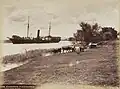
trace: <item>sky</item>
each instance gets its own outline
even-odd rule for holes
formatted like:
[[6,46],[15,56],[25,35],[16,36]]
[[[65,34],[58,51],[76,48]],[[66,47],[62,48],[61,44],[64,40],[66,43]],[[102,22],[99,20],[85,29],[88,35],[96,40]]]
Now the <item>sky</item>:
[[51,35],[56,36],[66,37],[73,36],[73,32],[74,33],[78,30],[76,29],[81,29],[79,25],[81,21],[87,22],[91,24],[93,24],[97,22],[100,26],[110,26],[114,27],[118,32],[119,30],[119,0],[10,0],[8,1],[12,3],[5,3],[4,1],[3,9],[4,13],[3,30],[3,39],[6,39],[6,37],[10,37],[13,35],[26,36],[27,30],[27,19],[29,15],[30,17],[30,32],[29,36],[31,36],[36,37],[37,31],[39,28],[41,30],[41,34],[39,35],[43,36],[48,35],[48,23],[51,22],[52,27],[51,31]]

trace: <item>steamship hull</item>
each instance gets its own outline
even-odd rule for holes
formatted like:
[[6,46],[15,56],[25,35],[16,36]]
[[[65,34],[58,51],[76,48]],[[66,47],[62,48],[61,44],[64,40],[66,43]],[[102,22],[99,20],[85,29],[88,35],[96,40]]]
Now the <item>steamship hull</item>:
[[20,40],[14,39],[10,39],[13,44],[28,44],[41,43],[56,43],[60,42],[60,40],[56,40],[48,41],[44,40],[46,41],[42,40],[36,40],[38,41],[32,40]]

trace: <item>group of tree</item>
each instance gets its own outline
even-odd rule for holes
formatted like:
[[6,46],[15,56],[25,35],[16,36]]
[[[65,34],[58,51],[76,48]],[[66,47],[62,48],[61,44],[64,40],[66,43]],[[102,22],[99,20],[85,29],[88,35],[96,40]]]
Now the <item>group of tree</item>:
[[[88,43],[91,42],[96,42],[104,40],[113,40],[117,38],[117,32],[114,28],[110,27],[102,27],[98,25],[98,23],[93,24],[93,25],[83,22],[82,22],[78,25],[82,28],[81,29],[79,32],[78,30],[76,34],[74,34],[74,38],[77,40],[82,40]],[[80,36],[78,35],[79,33],[80,31],[82,34]],[[83,39],[80,39],[81,38]]]

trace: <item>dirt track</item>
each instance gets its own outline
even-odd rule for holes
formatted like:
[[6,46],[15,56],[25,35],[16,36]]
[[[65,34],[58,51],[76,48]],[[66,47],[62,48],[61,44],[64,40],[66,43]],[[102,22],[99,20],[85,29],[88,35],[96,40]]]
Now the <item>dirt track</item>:
[[59,54],[54,55],[49,57],[43,57],[39,56],[35,58],[34,58],[28,63],[24,65],[17,68],[12,69],[5,72],[4,73],[4,83],[9,83],[9,84],[13,83],[17,84],[22,83],[26,83],[31,84],[29,83],[35,84],[54,83],[62,83],[82,84],[99,85],[103,85],[116,86],[119,84],[118,71],[117,61],[116,60],[117,58],[114,46],[110,44],[108,45],[103,45],[103,47],[100,47],[95,49],[91,49],[81,53],[79,55],[75,53]]

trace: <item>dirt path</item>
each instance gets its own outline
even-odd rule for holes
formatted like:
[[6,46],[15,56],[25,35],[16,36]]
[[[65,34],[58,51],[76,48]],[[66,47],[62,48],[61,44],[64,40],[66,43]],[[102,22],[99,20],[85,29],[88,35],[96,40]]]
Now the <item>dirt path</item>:
[[28,63],[24,65],[17,68],[12,69],[5,72],[4,73],[4,83],[9,83],[9,84],[13,83],[17,84],[22,83],[26,83],[31,84],[29,83],[35,84],[54,83],[61,83],[79,84],[83,84],[100,85],[104,85],[117,86],[119,81],[118,74],[116,56],[115,50],[113,50],[113,45],[112,45],[108,44],[110,45],[105,45],[102,47],[94,49],[87,50],[86,52],[82,52],[81,54],[72,53],[62,54],[57,54],[53,56],[47,57],[43,57],[39,56],[33,59]]

